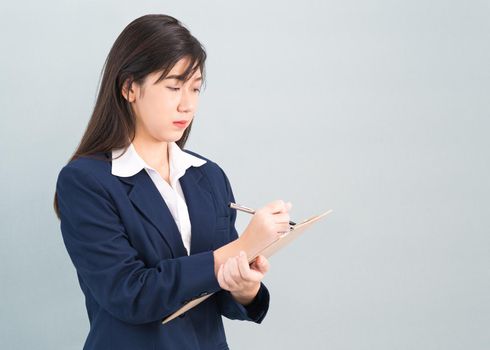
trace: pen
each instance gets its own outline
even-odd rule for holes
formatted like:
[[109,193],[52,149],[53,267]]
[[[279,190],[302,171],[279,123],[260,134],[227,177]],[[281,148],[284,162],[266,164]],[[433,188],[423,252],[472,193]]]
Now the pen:
[[[255,210],[248,207],[243,206],[232,202],[230,202],[228,206],[231,208],[245,212],[252,214],[255,214]],[[289,221],[289,225],[292,226],[296,225],[296,223],[292,221]]]

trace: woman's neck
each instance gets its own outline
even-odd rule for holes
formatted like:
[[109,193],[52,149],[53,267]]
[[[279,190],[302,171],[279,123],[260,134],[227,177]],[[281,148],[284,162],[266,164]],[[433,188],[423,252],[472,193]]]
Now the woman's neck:
[[163,178],[169,183],[169,147],[168,142],[157,142],[144,140],[135,138],[133,141],[133,145],[136,151],[141,158],[151,167],[158,171]]

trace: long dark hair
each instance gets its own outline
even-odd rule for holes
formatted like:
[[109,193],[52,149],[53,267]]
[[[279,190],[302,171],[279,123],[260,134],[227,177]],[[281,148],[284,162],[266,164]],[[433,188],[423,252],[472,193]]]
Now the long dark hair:
[[[126,81],[128,92],[133,83],[142,84],[149,73],[163,71],[156,83],[165,78],[176,63],[183,58],[189,58],[188,66],[178,79],[186,82],[199,68],[205,83],[205,67],[206,53],[204,48],[201,44],[180,21],[170,15],[156,14],[150,14],[138,18],[133,21],[123,30],[114,43],[104,63],[102,80],[93,112],[83,136],[76,150],[67,163],[82,156],[97,158],[97,154],[110,152],[114,148],[127,148],[134,139],[135,135],[135,119],[129,102],[122,94],[123,85]],[[183,149],[192,126],[192,121],[176,144]],[[58,219],[60,216],[56,190],[54,196],[54,209]],[[102,159],[111,161],[108,157]]]

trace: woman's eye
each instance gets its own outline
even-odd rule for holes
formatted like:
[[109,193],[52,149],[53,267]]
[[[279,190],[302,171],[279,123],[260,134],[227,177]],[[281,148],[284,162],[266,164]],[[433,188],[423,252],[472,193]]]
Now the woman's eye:
[[[172,91],[177,91],[181,88],[177,87],[178,88],[173,87],[166,87]],[[200,92],[201,90],[199,88],[195,88],[194,91],[196,92]]]

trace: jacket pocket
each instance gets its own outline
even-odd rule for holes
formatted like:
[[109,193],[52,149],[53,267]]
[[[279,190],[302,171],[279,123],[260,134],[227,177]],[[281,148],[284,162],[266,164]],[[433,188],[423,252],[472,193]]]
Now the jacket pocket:
[[215,230],[220,230],[229,229],[230,220],[230,216],[217,216],[216,221]]
[[217,216],[216,221],[214,232],[213,248],[216,249],[228,243],[230,239],[230,217],[228,216]]

